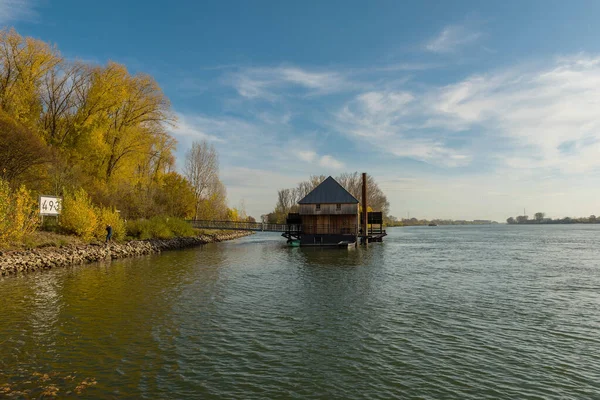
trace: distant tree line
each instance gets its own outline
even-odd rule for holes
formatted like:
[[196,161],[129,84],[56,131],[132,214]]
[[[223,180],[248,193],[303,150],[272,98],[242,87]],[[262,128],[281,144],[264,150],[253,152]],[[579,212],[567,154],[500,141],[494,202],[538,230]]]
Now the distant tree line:
[[482,225],[497,224],[497,221],[485,220],[461,220],[439,219],[432,219],[432,220],[412,218],[408,219],[398,219],[393,216],[389,216],[387,220],[387,226],[426,226],[431,224],[440,225]]
[[558,219],[546,218],[545,213],[541,212],[534,213],[534,219],[529,219],[529,216],[525,215],[521,215],[516,217],[510,217],[506,220],[507,224],[591,224],[600,223],[600,219],[598,219],[595,215],[591,215],[588,217],[582,217],[576,218],[566,217]]

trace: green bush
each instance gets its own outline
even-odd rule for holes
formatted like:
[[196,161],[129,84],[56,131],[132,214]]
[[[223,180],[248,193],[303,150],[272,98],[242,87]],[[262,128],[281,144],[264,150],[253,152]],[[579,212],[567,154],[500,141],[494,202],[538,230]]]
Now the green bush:
[[162,217],[152,217],[149,222],[150,222],[150,231],[153,238],[164,239],[168,239],[173,237],[174,235],[173,233],[167,224],[166,218]]
[[184,237],[195,236],[195,231],[189,223],[179,218],[167,218],[166,221],[167,225],[175,237]]
[[127,235],[133,238],[145,240],[146,239],[156,238],[161,239],[167,239],[175,237],[195,236],[196,234],[195,230],[186,222],[182,219],[169,217],[154,217],[150,219],[142,219],[127,221],[126,228]]
[[152,236],[150,228],[150,224],[149,220],[143,219],[133,220],[127,221],[126,226],[126,230],[127,236],[131,237],[131,238],[144,240],[152,238]]

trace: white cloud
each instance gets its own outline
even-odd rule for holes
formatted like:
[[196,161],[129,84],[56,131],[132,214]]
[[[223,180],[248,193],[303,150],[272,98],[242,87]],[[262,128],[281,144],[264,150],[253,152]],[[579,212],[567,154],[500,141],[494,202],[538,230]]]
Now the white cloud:
[[32,0],[0,0],[0,24],[7,24],[15,21],[32,19],[35,15],[33,8]]
[[[600,84],[600,59],[580,54],[573,57],[558,59],[545,65],[515,67],[480,75],[474,75],[456,83],[414,92],[367,92],[346,103],[336,115],[336,129],[362,143],[366,141],[391,154],[415,159],[442,166],[467,166],[476,155],[488,157],[488,161],[500,163],[516,169],[546,168],[571,173],[600,169]],[[457,145],[453,138],[460,134],[469,139]]]
[[253,99],[258,98],[271,101],[275,101],[285,92],[289,94],[289,90],[293,88],[299,88],[303,90],[303,94],[314,95],[320,95],[349,90],[355,87],[355,83],[349,81],[343,73],[336,71],[310,71],[297,67],[289,66],[287,67],[259,68],[249,68],[241,70],[228,76],[227,82],[232,85],[242,97]]
[[313,151],[299,151],[298,153],[298,157],[302,160],[306,162],[312,162],[317,158],[317,154]]
[[600,104],[600,59],[580,55],[567,59],[560,59],[550,65],[539,68],[524,67],[470,78],[456,84],[450,85],[433,92],[428,99],[429,113],[438,119],[432,125],[461,127],[481,130],[485,134],[503,138],[511,144],[511,157],[506,159],[506,164],[518,168],[554,168],[569,172],[581,172],[600,167],[600,115],[598,111]]
[[329,155],[325,155],[321,157],[319,161],[319,165],[325,168],[328,168],[336,170],[342,169],[344,166],[344,164],[333,157]]
[[331,169],[338,170],[344,167],[344,163],[338,160],[332,156],[327,154],[320,156],[315,152],[310,150],[300,151],[296,151],[290,148],[290,151],[295,153],[302,160],[308,163],[315,164],[319,166],[325,168]]
[[437,37],[428,42],[425,46],[425,49],[431,52],[438,53],[451,53],[456,51],[460,48],[474,43],[482,37],[481,33],[462,25],[451,25],[444,28]]
[[[177,121],[175,125],[168,130],[176,137],[181,138],[185,138],[193,140],[205,140],[217,142],[223,142],[224,140],[214,134],[208,133],[205,131],[210,124],[210,120],[206,118],[198,116],[186,116],[180,113],[177,116]],[[213,132],[219,134],[219,129],[213,131]]]
[[426,132],[419,127],[424,117],[423,112],[423,104],[412,93],[404,92],[368,92],[357,96],[354,100],[347,103],[336,115],[338,131],[345,133],[361,143],[378,148],[382,151],[401,157],[407,157],[437,165],[448,166],[458,166],[468,164],[470,160],[470,156],[448,147],[444,143],[443,137],[435,136],[426,136]]
[[[232,200],[259,198],[264,200],[262,209],[258,200],[254,206],[262,212],[268,211],[278,188],[291,186],[311,173],[319,174],[328,169],[336,173],[347,166],[324,146],[335,141],[347,151],[348,138],[359,148],[365,150],[364,157],[352,161],[352,169],[367,170],[379,179],[384,178],[395,157],[413,159],[439,167],[432,170],[416,163],[404,163],[399,176],[407,177],[408,171],[433,170],[440,176],[420,177],[384,187],[396,212],[407,206],[417,215],[419,206],[423,217],[482,218],[493,217],[500,220],[516,213],[524,207],[543,211],[556,216],[593,212],[593,196],[600,195],[593,178],[600,165],[600,57],[578,54],[535,64],[519,65],[476,74],[443,85],[429,86],[414,81],[398,84],[383,74],[359,72],[365,83],[338,86],[354,88],[350,91],[340,90],[332,101],[340,100],[329,115],[326,110],[305,114],[306,95],[282,104],[248,103],[232,104],[227,116],[186,115],[179,119],[185,123],[176,134],[181,142],[193,137],[212,137],[220,153],[224,171],[250,165],[256,168],[246,174],[277,171],[277,179],[266,173],[251,178],[268,187],[269,195],[263,190],[239,185],[232,191]],[[282,93],[305,94],[325,90],[327,77],[338,76],[347,84],[354,75],[344,72],[322,72],[323,76],[301,70],[288,74],[278,71],[274,80],[261,75],[253,84],[258,95],[281,99]],[[588,188],[572,186],[581,180],[586,180]],[[234,182],[233,172],[228,172],[228,181]],[[313,99],[308,99],[313,109]]]

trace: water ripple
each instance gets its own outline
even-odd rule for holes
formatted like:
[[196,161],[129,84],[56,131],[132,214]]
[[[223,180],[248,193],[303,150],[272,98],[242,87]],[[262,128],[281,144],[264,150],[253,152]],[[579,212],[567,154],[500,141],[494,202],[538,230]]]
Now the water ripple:
[[600,269],[596,261],[600,230],[596,226],[500,227],[451,227],[394,229],[384,243],[366,249],[340,250],[285,248],[277,235],[260,234],[232,242],[154,256],[8,278],[0,281],[2,318],[0,338],[0,390],[22,391],[26,397],[39,397],[44,387],[53,384],[65,395],[73,381],[95,377],[85,393],[92,398],[349,398],[562,399],[600,398]]

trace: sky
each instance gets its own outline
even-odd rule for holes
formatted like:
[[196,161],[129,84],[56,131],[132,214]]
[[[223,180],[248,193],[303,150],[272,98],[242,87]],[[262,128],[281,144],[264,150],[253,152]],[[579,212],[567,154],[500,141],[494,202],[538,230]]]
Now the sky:
[[600,1],[418,1],[160,1],[0,0],[0,25],[14,27],[21,34],[54,43],[65,57],[103,64],[110,60],[126,65],[131,72],[152,74],[170,100],[179,122],[171,131],[178,141],[177,164],[180,169],[192,141],[206,139],[219,151],[221,177],[227,188],[230,206],[245,205],[247,213],[256,217],[273,210],[278,189],[292,187],[313,174],[335,176],[343,172],[366,172],[374,177],[390,201],[391,214],[400,217],[504,220],[510,216],[544,211],[549,217],[600,215]]

